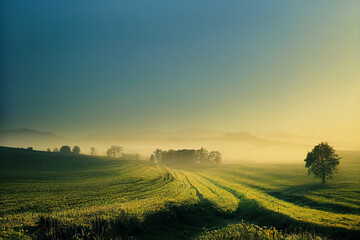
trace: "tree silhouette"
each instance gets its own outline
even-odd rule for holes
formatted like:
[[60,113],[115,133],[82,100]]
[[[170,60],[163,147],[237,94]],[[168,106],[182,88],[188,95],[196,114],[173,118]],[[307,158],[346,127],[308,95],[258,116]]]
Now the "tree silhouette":
[[53,152],[59,152],[59,150],[56,146],[53,150]]
[[60,148],[60,153],[71,153],[71,148],[69,146],[65,145]]
[[96,155],[97,153],[97,151],[95,147],[92,147],[90,148],[91,152],[90,154],[92,155]]
[[78,146],[74,146],[72,152],[75,154],[80,154],[80,147]]
[[208,152],[205,148],[202,147],[201,149],[197,150],[196,149],[195,156],[195,160],[199,161],[197,162],[200,163],[204,163],[209,161],[209,157]]
[[111,148],[107,150],[106,154],[108,157],[112,157],[113,156],[113,152]]
[[308,152],[306,159],[304,161],[306,162],[305,167],[308,168],[308,175],[312,174],[316,177],[322,179],[322,183],[325,184],[326,178],[331,178],[333,173],[333,172],[337,171],[337,167],[341,158],[335,151],[332,146],[329,146],[327,142],[322,142],[313,148],[311,152]]
[[109,148],[111,149],[108,149],[106,154],[107,154],[108,157],[112,157],[117,158],[115,157],[120,157],[123,150],[123,147],[118,146],[114,145]]
[[111,146],[112,151],[113,149],[114,157],[120,157],[123,150],[123,147],[118,146],[114,145],[115,146]]
[[161,162],[162,158],[163,151],[161,149],[157,149],[153,152],[155,156],[155,162]]
[[221,153],[217,151],[212,151],[208,154],[210,155],[208,156],[210,161],[212,161],[217,164],[220,164],[222,160]]
[[220,164],[222,160],[221,153],[217,151],[213,151],[209,153],[205,148],[202,148],[197,150],[193,149],[183,149],[173,150],[175,149],[164,150],[156,149],[150,157],[150,162],[162,163],[167,164],[171,163],[172,164],[206,164],[213,163]]

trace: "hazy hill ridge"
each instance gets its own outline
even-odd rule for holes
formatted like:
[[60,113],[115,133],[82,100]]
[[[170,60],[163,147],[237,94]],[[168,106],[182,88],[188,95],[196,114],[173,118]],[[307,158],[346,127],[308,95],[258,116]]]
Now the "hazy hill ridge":
[[[131,133],[99,134],[91,135],[79,138],[83,140],[94,139],[110,140],[121,139],[129,139],[127,140],[143,138],[167,138],[200,139],[204,138],[209,139],[219,139],[229,141],[236,141],[254,143],[262,143],[275,144],[282,141],[296,141],[313,139],[315,137],[302,136],[281,131],[276,131],[257,134],[253,134],[249,132],[238,132],[230,133],[232,132],[225,133],[220,131],[216,131],[205,129],[196,128],[192,129],[186,129],[175,131],[146,131]],[[49,138],[61,140],[74,140],[68,137],[61,136],[51,132],[40,131],[27,128],[21,128],[17,129],[7,130],[0,131],[0,139],[9,138],[23,138],[21,137],[30,138]]]
[[228,133],[224,135],[220,138],[220,140],[225,141],[229,141],[241,143],[246,143],[252,145],[262,146],[266,146],[280,144],[280,142],[267,140],[253,135],[251,133],[245,132],[239,132],[235,133]]
[[51,132],[40,131],[32,129],[26,128],[21,128],[17,129],[0,131],[0,137],[22,137],[41,138],[51,138],[64,140],[65,139],[70,139],[70,138],[58,135]]
[[[64,145],[68,145],[72,147],[76,145],[80,146],[82,153],[90,154],[90,147],[96,147],[99,155],[104,155],[109,147],[113,145],[123,146],[127,153],[138,153],[147,158],[157,147],[164,150],[171,149],[182,149],[186,148],[191,149],[204,147],[208,149],[213,149],[221,152],[224,158],[230,161],[247,160],[258,160],[265,159],[268,161],[284,161],[289,158],[294,161],[299,161],[304,157],[303,155],[319,142],[325,140],[314,137],[303,136],[281,131],[277,131],[261,133],[239,132],[224,132],[198,128],[173,131],[146,131],[130,133],[99,134],[86,136],[77,138],[70,138],[58,135],[54,133],[41,131],[25,128],[17,129],[0,132],[0,145],[11,147],[34,147],[34,149],[42,150],[58,148]],[[342,146],[348,146],[335,141],[329,141],[330,144],[335,145],[338,150],[352,150]]]
[[[126,141],[133,142],[139,141],[144,142],[152,140],[180,141],[182,140],[197,141],[231,142],[238,143],[244,143],[252,145],[263,146],[275,145],[284,142],[291,142],[298,143],[307,140],[312,139],[312,137],[306,137],[284,132],[277,131],[255,135],[248,132],[225,133],[220,131],[216,131],[205,129],[195,128],[193,129],[186,129],[175,131],[146,131],[123,134],[101,134],[85,136],[77,140],[80,142],[86,142],[99,141],[108,142],[119,141],[121,142]],[[50,142],[50,143],[54,142],[60,143],[64,142],[72,143],[74,139],[58,135],[51,132],[47,132],[26,128],[21,128],[17,129],[0,131],[0,143],[7,145],[15,145],[19,146],[23,144],[36,144],[40,141],[45,141],[42,143]]]
[[27,128],[16,129],[10,130],[0,131],[0,145],[19,147],[36,146],[42,146],[48,144],[48,145],[59,144],[64,144],[68,143],[69,144],[73,142],[73,140],[67,137],[62,136],[49,132],[45,132],[31,129]]

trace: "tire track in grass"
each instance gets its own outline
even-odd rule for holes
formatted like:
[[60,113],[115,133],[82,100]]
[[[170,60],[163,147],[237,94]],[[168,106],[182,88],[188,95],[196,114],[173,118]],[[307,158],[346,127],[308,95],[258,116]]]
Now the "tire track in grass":
[[[355,239],[360,236],[360,219],[358,216],[345,214],[336,214],[308,208],[299,207],[290,203],[286,203],[277,199],[255,190],[249,189],[239,184],[233,184],[223,179],[201,175],[217,186],[222,188],[231,193],[241,201],[237,210],[239,216],[248,221],[253,221],[254,223],[262,225],[274,226],[281,229],[289,230],[306,229],[309,231],[318,231],[324,234],[331,234],[332,237],[341,238],[346,238],[350,236],[350,239]],[[242,188],[242,192],[238,190]]]

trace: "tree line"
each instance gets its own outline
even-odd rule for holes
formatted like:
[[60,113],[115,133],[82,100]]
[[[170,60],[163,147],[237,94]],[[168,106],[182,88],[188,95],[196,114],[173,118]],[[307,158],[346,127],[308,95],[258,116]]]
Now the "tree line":
[[[106,152],[106,156],[108,157],[125,159],[130,160],[140,160],[140,155],[138,154],[124,153],[123,150],[124,148],[120,146],[114,145],[113,144]],[[81,151],[79,146],[74,146],[71,151],[71,147],[67,145],[63,145],[59,150],[56,146],[52,152],[57,152],[67,154],[71,154],[69,153],[76,154],[80,154]],[[95,156],[97,155],[97,149],[94,147],[90,147],[90,155]],[[47,152],[51,152],[51,148],[47,148]]]
[[115,158],[119,158],[129,160],[140,160],[140,155],[138,154],[124,153],[123,150],[124,148],[120,146],[114,145],[113,145],[106,151],[106,155],[109,157]]
[[[71,150],[70,146],[66,145],[63,145],[60,149],[60,151],[56,146],[53,150],[53,152],[57,152],[69,154],[70,153],[76,154],[80,154],[81,151],[79,146],[74,146]],[[50,148],[47,148],[47,152],[51,152]]]
[[212,151],[210,152],[204,148],[198,149],[185,149],[175,150],[171,149],[166,151],[160,149],[156,149],[150,157],[150,162],[155,163],[166,163],[187,164],[212,164],[210,163],[220,164],[222,160],[221,153],[217,151]]
[[[210,163],[220,164],[222,161],[221,153],[217,151],[212,151],[210,152],[204,148],[198,149],[183,149],[175,150],[171,149],[167,151],[166,150],[156,149],[150,157],[150,162],[155,163],[165,163],[188,164],[212,164]],[[326,142],[322,142],[315,146],[307,155],[305,160],[305,167],[308,168],[308,175],[312,174],[316,177],[321,179],[323,184],[325,184],[327,178],[332,178],[333,173],[336,172],[341,158],[336,152],[333,147]],[[119,158],[129,160],[140,160],[140,154],[129,154],[123,153],[123,147],[115,145],[112,145],[106,152],[106,156],[114,158]],[[59,150],[56,146],[53,150],[53,152],[58,152],[68,154],[80,154],[81,151],[79,146],[75,146],[71,149],[69,145],[64,145]],[[97,155],[97,151],[95,147],[90,147],[90,155]],[[27,150],[33,150],[33,147],[28,147]],[[46,151],[51,152],[50,147]]]

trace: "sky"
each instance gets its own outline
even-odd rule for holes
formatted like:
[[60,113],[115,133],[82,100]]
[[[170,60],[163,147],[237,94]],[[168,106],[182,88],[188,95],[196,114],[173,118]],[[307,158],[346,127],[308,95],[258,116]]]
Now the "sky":
[[150,130],[163,130],[167,131],[190,128],[204,128],[231,132],[244,131],[267,131],[280,130],[305,135],[360,139],[360,52],[359,48],[360,10],[360,1],[310,0],[289,1],[285,0],[211,1],[135,1],[25,1],[1,1],[1,35],[0,130],[24,127],[54,132],[70,136]]

